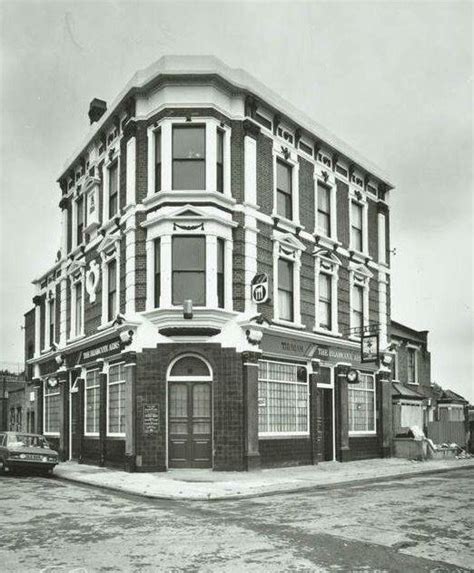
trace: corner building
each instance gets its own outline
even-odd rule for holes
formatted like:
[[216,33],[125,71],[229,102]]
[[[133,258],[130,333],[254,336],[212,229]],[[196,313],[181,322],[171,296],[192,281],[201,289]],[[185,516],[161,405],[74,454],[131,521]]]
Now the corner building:
[[[35,425],[58,447],[64,459],[121,467],[131,471],[156,471],[184,467],[236,470],[334,460],[344,461],[389,455],[391,390],[386,373],[375,364],[360,365],[360,340],[350,332],[363,325],[379,324],[382,349],[387,346],[387,325],[390,321],[389,196],[392,186],[377,168],[242,70],[232,69],[211,57],[165,57],[137,74],[108,108],[101,99],[90,102],[91,131],[59,176],[62,242],[56,263],[35,281],[34,308],[25,315],[27,364],[35,390]],[[360,370],[359,384],[348,385],[345,374],[350,367]],[[252,284],[263,279],[259,297],[252,295]],[[192,308],[182,308],[185,300],[192,300]]]

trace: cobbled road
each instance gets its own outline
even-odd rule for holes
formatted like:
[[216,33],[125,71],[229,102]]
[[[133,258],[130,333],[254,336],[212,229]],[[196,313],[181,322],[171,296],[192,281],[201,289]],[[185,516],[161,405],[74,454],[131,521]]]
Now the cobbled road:
[[474,470],[463,469],[444,473],[358,486],[339,486],[334,489],[223,502],[184,502],[152,500],[124,495],[52,479],[30,476],[0,476],[0,569],[1,573],[18,572],[84,573],[97,572],[203,572],[358,571],[417,572],[474,571]]

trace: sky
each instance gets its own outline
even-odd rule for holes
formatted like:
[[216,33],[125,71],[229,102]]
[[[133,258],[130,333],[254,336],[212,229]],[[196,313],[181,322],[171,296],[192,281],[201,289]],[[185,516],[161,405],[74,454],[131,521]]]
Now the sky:
[[391,196],[391,242],[397,253],[392,260],[392,318],[418,330],[429,330],[429,344],[432,355],[432,380],[474,401],[473,350],[473,119],[472,115],[473,9],[471,2],[224,2],[216,3],[108,2],[0,1],[0,219],[0,363],[23,361],[23,315],[32,305],[33,288],[30,282],[54,263],[60,240],[60,192],[56,180],[64,163],[88,131],[88,104],[94,96],[111,102],[134,73],[166,54],[214,54],[230,66],[243,68],[340,137],[388,173],[396,187]]

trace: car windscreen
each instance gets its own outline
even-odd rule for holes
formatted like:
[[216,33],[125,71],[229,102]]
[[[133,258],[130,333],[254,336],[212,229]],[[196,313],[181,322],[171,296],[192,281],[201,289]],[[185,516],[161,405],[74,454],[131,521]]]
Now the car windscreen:
[[10,434],[8,437],[8,446],[16,448],[44,448],[48,447],[47,441],[41,436],[30,435],[24,434]]

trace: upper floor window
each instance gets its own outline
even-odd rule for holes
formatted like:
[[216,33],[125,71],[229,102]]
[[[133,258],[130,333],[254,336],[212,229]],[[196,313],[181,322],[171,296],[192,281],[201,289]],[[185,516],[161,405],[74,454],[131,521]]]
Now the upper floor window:
[[292,220],[293,216],[292,182],[292,166],[278,159],[276,168],[277,188],[277,214],[287,219]]
[[206,302],[206,254],[205,237],[195,236],[174,236],[172,243],[172,305],[178,305],[182,304],[184,300],[191,299],[196,306],[205,306]]
[[225,134],[222,129],[217,129],[217,139],[216,146],[217,144],[216,155],[216,191],[222,193],[224,192],[224,138]]
[[154,307],[157,308],[160,306],[161,286],[161,243],[160,239],[156,239],[154,243]]
[[408,363],[407,368],[407,377],[408,383],[417,384],[416,361],[416,348],[407,348],[407,359]]
[[49,345],[52,346],[54,342],[55,326],[55,299],[53,298],[49,300]]
[[219,308],[224,308],[225,300],[224,296],[225,292],[224,274],[225,264],[225,242],[223,238],[218,238],[217,241],[217,302]]
[[355,201],[351,201],[351,245],[352,249],[361,252],[363,249],[363,206]]
[[172,187],[176,190],[202,190],[206,188],[205,133],[205,126],[200,126],[174,125],[172,135]]
[[318,323],[319,327],[328,330],[332,330],[332,276],[324,273],[319,273],[318,308]]
[[279,318],[283,320],[292,321],[294,320],[294,299],[293,262],[285,259],[280,258],[278,261],[278,299]]
[[117,263],[115,258],[108,263],[107,268],[107,274],[108,272],[107,281],[108,290],[107,303],[107,320],[110,321],[116,316],[117,312]]
[[116,160],[109,168],[109,218],[111,218],[117,214],[118,210],[118,163]]
[[162,160],[161,131],[160,129],[155,132],[155,192],[161,191],[162,187],[162,171],[161,173]]
[[81,244],[83,240],[84,222],[84,199],[82,195],[76,202],[77,224],[76,230],[77,230],[76,240],[77,246]]
[[74,286],[74,295],[75,303],[74,307],[75,321],[74,335],[77,336],[82,334],[83,324],[83,307],[82,286],[82,282],[78,281]]
[[319,182],[318,181],[317,189],[318,213],[318,219],[317,224],[319,233],[327,237],[331,237],[331,189]]
[[[354,284],[352,287],[352,304],[351,313],[352,313],[351,320],[351,327],[355,329],[360,329],[363,327],[364,317],[364,288],[362,285]],[[357,335],[361,333],[361,331],[357,331]]]

